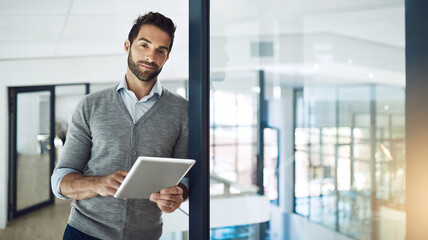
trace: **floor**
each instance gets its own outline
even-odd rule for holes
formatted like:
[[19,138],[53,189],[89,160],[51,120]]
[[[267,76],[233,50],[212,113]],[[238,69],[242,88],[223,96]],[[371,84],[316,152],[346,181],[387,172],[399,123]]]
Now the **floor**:
[[35,204],[49,200],[50,196],[50,155],[46,154],[18,154],[17,163],[17,210],[24,209]]
[[0,239],[9,240],[55,240],[62,239],[63,233],[66,226],[69,214],[71,200],[62,200],[56,199],[55,204],[38,210],[8,222],[6,229],[0,229]]

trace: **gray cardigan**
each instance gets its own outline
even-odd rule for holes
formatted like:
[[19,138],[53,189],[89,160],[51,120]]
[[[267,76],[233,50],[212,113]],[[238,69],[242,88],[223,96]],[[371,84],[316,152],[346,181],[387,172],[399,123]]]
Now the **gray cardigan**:
[[[89,95],[80,102],[73,115],[63,152],[56,168],[72,168],[88,176],[104,176],[119,170],[128,171],[139,156],[187,158],[188,148],[188,104],[187,100],[164,89],[162,95],[152,107],[134,124],[120,95],[116,90],[116,87],[99,91]],[[148,200],[141,200],[131,199],[127,200],[98,196],[90,199],[73,201],[68,223],[75,228],[89,235],[102,239],[158,239],[162,233],[161,211],[156,204]]]

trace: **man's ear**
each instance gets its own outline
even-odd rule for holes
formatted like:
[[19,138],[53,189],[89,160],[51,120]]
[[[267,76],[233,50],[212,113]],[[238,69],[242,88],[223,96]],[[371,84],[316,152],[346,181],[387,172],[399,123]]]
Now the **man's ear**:
[[129,53],[130,48],[131,44],[129,40],[127,39],[124,43],[124,49],[126,53]]

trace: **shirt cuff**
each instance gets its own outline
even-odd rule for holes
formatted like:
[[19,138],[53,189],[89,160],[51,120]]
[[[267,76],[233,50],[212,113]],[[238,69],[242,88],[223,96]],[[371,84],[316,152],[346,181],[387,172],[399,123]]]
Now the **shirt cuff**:
[[54,169],[53,173],[51,177],[51,185],[52,191],[57,198],[67,200],[65,199],[69,199],[69,198],[61,194],[60,188],[60,184],[64,176],[70,173],[80,173],[80,172],[74,169],[68,168],[61,168],[57,169],[58,168]]
[[189,192],[189,178],[187,177],[185,177],[179,182],[186,186],[186,187]]

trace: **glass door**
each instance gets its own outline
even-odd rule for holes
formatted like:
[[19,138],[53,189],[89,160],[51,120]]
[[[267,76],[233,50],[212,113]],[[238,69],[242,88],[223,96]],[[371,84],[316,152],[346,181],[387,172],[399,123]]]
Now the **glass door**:
[[17,87],[9,88],[9,146],[10,150],[9,163],[9,209],[8,216],[9,220],[17,217],[37,209],[45,205],[52,204],[54,200],[53,195],[50,189],[50,178],[54,165],[55,155],[54,140],[55,92],[54,86],[39,86],[35,87]]

